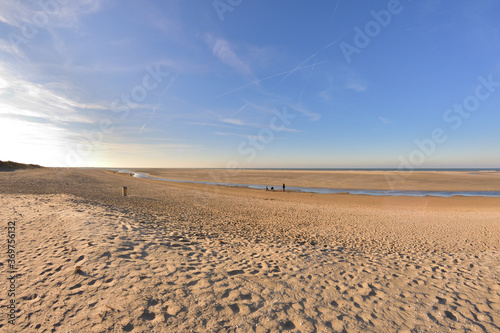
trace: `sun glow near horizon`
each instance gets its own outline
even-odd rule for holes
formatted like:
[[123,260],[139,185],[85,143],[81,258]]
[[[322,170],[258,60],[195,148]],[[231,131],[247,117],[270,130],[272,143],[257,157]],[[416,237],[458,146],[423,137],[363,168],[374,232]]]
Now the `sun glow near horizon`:
[[[105,167],[134,165],[142,167],[307,167],[334,168],[400,167],[403,159],[414,157],[413,167],[497,167],[500,163],[500,134],[496,125],[500,120],[500,67],[496,55],[500,50],[499,23],[494,13],[500,11],[500,4],[490,1],[473,5],[466,1],[430,6],[413,2],[397,2],[299,4],[259,1],[239,5],[222,12],[209,2],[192,7],[182,1],[149,1],[138,3],[105,3],[99,0],[90,0],[83,3],[68,3],[46,13],[34,4],[9,1],[3,4],[0,28],[0,159],[52,166]],[[430,154],[416,144],[428,140],[436,129],[443,129],[448,139],[437,143]],[[24,26],[40,15],[49,17],[31,35],[25,36]],[[485,83],[476,102],[478,80]],[[389,21],[380,23],[380,14]],[[355,52],[346,55],[346,48]]]

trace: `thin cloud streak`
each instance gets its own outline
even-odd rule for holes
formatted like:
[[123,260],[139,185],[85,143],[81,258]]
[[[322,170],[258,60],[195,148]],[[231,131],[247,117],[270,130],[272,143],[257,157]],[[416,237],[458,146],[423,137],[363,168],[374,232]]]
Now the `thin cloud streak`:
[[80,26],[80,16],[96,12],[101,9],[103,0],[89,0],[69,1],[64,4],[60,4],[57,0],[48,4],[44,7],[40,7],[40,3],[37,2],[32,5],[27,3],[13,0],[2,0],[2,11],[0,14],[0,22],[22,29],[25,25],[34,25],[36,21],[45,16],[47,19],[44,25],[37,24],[38,29],[51,27],[64,28],[75,28]]
[[245,85],[239,87],[228,91],[211,98],[210,100],[216,99],[230,94],[241,90],[251,86],[258,85],[262,82],[277,77],[288,74],[288,73],[297,71],[303,69],[309,68],[318,65],[325,63],[325,61],[321,62],[315,63],[311,65],[307,65],[300,68],[294,68],[294,69],[283,72],[277,73],[266,77]]
[[221,38],[217,38],[210,34],[206,35],[206,41],[210,48],[214,56],[219,59],[220,62],[228,66],[237,72],[249,78],[253,78],[255,77],[251,70],[249,65],[242,60],[237,54],[234,46],[230,44],[227,40]]
[[387,118],[380,116],[378,116],[378,118],[382,123],[387,124],[394,124],[394,122]]

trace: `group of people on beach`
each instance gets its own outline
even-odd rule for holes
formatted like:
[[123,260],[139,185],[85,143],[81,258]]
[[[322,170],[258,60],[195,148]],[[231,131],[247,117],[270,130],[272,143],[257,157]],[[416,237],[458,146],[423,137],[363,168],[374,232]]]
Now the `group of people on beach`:
[[[274,191],[274,187],[272,185],[270,189],[269,190],[268,186],[266,186],[266,191]],[[285,184],[283,183],[282,187],[282,191],[285,192]]]

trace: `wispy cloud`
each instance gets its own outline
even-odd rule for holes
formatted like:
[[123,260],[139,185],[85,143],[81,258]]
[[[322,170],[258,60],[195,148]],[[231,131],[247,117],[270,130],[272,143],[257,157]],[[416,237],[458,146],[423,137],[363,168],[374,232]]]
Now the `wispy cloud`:
[[233,113],[232,114],[231,116],[233,117],[238,114],[246,108],[249,104],[247,103],[245,104],[240,108]]
[[[227,136],[238,137],[248,139],[258,139],[260,138],[258,132],[257,133],[249,134],[238,133],[230,132],[225,132],[217,131],[213,133],[218,136]],[[285,129],[280,129],[280,132],[296,133],[301,131],[295,129],[287,128],[283,128]]]
[[138,134],[141,134],[152,119],[157,110],[160,105],[159,102],[152,110],[150,114],[149,118],[140,128],[138,132]]
[[353,80],[355,81],[350,81],[346,83],[346,88],[352,90],[359,92],[362,92],[367,90],[367,85],[363,82]]
[[382,123],[387,124],[393,124],[395,123],[391,120],[387,118],[380,116],[378,116],[378,118]]
[[26,58],[24,53],[19,47],[19,46],[7,40],[1,39],[0,40],[0,52],[5,53],[16,58],[26,61]]
[[325,62],[321,62],[317,63],[314,63],[309,65],[305,65],[302,67],[297,67],[291,70],[289,70],[270,75],[260,79],[258,79],[252,82],[230,90],[216,96],[211,99],[214,99],[219,98],[233,93],[244,89],[253,86],[257,86],[261,84],[263,82],[277,77],[284,76],[288,75],[296,71],[303,69],[314,67],[318,65],[322,64]]
[[309,120],[314,121],[318,121],[321,117],[322,116],[318,113],[310,111],[308,108],[301,104],[290,104],[289,107],[294,110],[300,113],[309,118]]
[[[102,6],[103,0],[90,0],[68,1],[61,5],[59,1],[48,2],[30,2],[11,0],[2,0],[2,11],[0,14],[0,22],[16,27],[21,28],[26,25],[30,25],[40,21],[43,16],[46,27],[75,28],[80,25],[79,16],[98,11]],[[40,28],[40,24],[36,25]]]
[[[368,89],[368,85],[364,79],[355,71],[351,68],[344,66],[342,66],[335,69],[335,80],[341,81],[344,89],[353,90],[357,92],[363,92]],[[329,79],[331,86],[335,86],[339,84],[334,84],[334,80],[331,76]]]
[[0,13],[0,22],[13,26],[20,28],[25,24],[29,23],[32,19],[36,11],[32,9],[25,3],[13,0],[4,0],[2,3],[2,10]]
[[235,125],[244,126],[245,124],[245,122],[239,119],[229,118],[225,118],[220,120],[222,121],[222,122]]
[[319,49],[314,52],[294,68],[286,73],[280,81],[280,82],[285,80],[291,75],[299,70],[312,67],[314,69],[315,66],[323,63],[324,62],[315,61],[311,64],[307,64],[309,63],[314,59],[322,52],[328,49],[337,43],[337,41],[333,41],[328,43]]
[[243,75],[249,78],[255,78],[249,65],[238,55],[236,51],[236,47],[226,40],[222,38],[217,38],[211,34],[207,34],[205,40],[211,49],[212,53],[216,57],[224,64],[228,66],[238,73]]
[[91,103],[82,103],[49,89],[39,84],[27,81],[12,74],[0,64],[0,75],[3,79],[2,90],[3,94],[0,98],[0,114],[18,115],[46,119],[52,122],[64,122],[87,123],[92,122],[92,117],[78,110],[107,110],[108,106]]
[[333,89],[330,87],[327,88],[322,90],[318,93],[318,97],[322,99],[324,101],[329,103],[332,102],[333,98]]
[[231,136],[247,138],[251,137],[250,135],[238,133],[220,132],[214,132],[215,135],[222,136]]
[[182,124],[191,125],[192,125],[204,127],[212,127],[223,128],[234,129],[238,128],[236,126],[232,126],[224,125],[220,123],[206,122],[185,122]]
[[329,22],[329,27],[333,21],[339,5],[340,4],[340,0],[337,0],[337,2],[334,8]]
[[171,71],[181,74],[194,74],[205,75],[210,71],[209,67],[203,64],[186,59],[164,58],[157,62],[159,65],[167,67]]
[[116,154],[125,153],[130,154],[136,156],[142,154],[157,154],[162,152],[175,151],[179,149],[195,149],[200,146],[183,143],[156,143],[146,142],[142,143],[134,142],[126,142],[125,140],[120,142],[105,142],[100,145],[99,149],[100,151],[118,153]]
[[299,113],[309,118],[310,121],[317,121],[321,118],[321,114],[310,110],[303,103],[299,102],[293,102],[289,97],[272,94],[267,95],[275,99],[270,101],[265,104],[256,104],[247,102],[248,105],[257,110],[273,115],[275,115],[277,111],[276,106],[271,105],[279,105],[280,108],[287,107],[294,111]]

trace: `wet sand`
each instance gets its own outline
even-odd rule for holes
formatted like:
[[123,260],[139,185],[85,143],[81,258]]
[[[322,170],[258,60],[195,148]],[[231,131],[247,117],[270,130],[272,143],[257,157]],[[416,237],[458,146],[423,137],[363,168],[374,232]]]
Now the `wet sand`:
[[[46,169],[0,173],[0,213],[2,221],[16,221],[18,273],[16,298],[18,309],[16,324],[12,327],[2,318],[0,330],[12,331],[101,332],[207,332],[343,332],[481,331],[492,332],[500,330],[500,198],[460,197],[443,198],[421,197],[380,197],[279,192],[144,180],[99,170],[58,170]],[[3,306],[9,299],[5,287],[0,294],[0,301]],[[3,250],[1,272],[5,274],[6,254]],[[128,186],[129,196],[121,196],[121,186]]]
[[152,176],[169,179],[246,184],[268,185],[280,189],[283,182],[288,186],[320,188],[382,190],[443,191],[500,191],[500,172],[490,171],[468,172],[456,171],[330,171],[296,170],[243,170],[221,169],[131,169],[135,171],[146,173]]

